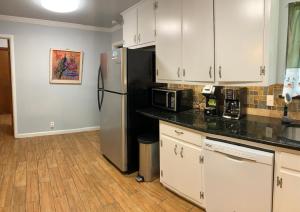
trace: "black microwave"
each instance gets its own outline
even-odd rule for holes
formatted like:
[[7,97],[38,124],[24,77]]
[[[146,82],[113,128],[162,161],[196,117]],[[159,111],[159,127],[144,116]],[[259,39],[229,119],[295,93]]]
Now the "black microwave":
[[192,89],[185,89],[165,88],[153,88],[152,91],[152,105],[159,108],[164,109],[171,111],[178,112],[188,110],[193,108],[193,93]]

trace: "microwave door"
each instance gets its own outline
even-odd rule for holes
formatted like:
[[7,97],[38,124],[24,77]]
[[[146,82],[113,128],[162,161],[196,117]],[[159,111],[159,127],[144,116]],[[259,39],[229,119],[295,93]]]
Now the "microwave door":
[[154,91],[153,92],[153,98],[152,102],[154,106],[165,108],[167,108],[168,104],[168,97],[167,93],[163,91],[156,90]]

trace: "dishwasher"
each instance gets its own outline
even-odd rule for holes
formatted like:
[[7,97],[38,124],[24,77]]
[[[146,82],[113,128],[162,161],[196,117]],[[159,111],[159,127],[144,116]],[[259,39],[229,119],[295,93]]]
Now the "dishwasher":
[[273,181],[274,153],[250,148],[231,144],[210,139],[206,139],[204,142],[204,170],[205,192],[205,203],[207,212],[272,212]]

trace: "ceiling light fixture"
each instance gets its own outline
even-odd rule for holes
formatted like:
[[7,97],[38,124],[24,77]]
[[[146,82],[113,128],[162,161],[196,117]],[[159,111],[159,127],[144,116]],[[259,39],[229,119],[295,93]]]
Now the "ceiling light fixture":
[[72,12],[78,9],[79,8],[80,0],[41,0],[41,4],[44,8],[53,12],[62,13],[67,13]]

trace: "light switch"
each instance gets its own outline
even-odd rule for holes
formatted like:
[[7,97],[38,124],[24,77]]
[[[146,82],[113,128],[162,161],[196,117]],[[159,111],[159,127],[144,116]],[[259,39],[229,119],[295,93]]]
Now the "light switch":
[[274,95],[267,95],[267,106],[272,106],[270,107],[274,106]]

